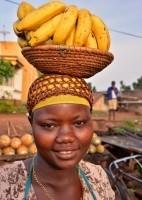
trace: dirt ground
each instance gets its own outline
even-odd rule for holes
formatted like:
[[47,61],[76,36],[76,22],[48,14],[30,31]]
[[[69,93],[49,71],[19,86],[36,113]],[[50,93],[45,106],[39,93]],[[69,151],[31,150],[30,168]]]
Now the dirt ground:
[[[31,133],[31,127],[27,117],[26,114],[0,114],[0,134],[4,134],[8,133],[8,122],[10,121],[14,127],[16,129],[14,130],[11,126],[9,130],[9,131],[12,136],[16,135],[17,134],[22,135],[25,133]],[[113,122],[108,121],[107,116],[103,117],[95,117],[94,120],[94,130],[103,130],[107,127],[113,125],[121,124],[123,121],[132,120],[136,120],[140,118],[140,116],[135,114],[136,113],[124,112],[117,112],[116,119],[116,120],[117,121]]]
[[13,129],[11,125],[9,131],[9,132],[11,136],[19,135],[23,135],[25,133],[30,133],[31,131],[31,127],[27,117],[26,114],[0,114],[0,134],[7,134],[8,132],[8,122],[10,122],[13,126],[14,127]]

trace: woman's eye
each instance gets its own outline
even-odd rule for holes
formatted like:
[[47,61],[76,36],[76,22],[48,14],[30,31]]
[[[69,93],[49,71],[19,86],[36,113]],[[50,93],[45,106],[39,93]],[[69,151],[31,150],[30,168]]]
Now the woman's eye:
[[41,126],[46,129],[52,129],[56,126],[53,124],[45,123],[47,124],[42,124]]
[[85,121],[77,121],[76,123],[75,121],[75,126],[78,127],[80,127],[84,125],[85,123]]

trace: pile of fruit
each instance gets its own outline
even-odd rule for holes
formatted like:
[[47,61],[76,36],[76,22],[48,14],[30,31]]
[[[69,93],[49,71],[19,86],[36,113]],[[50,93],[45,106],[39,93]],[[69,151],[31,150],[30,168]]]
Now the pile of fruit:
[[81,47],[86,47],[98,49],[104,51],[108,52],[110,45],[110,37],[109,32],[107,27],[101,18],[93,14],[88,10],[84,8],[79,9],[76,5],[67,5],[60,1],[53,1],[44,4],[37,8],[34,7],[30,4],[26,2],[22,2],[18,7],[17,14],[18,20],[14,23],[13,27],[14,31],[18,37],[18,43],[22,48],[28,46],[34,47],[35,46],[47,44],[60,45],[74,46]]
[[104,153],[105,149],[105,148],[101,143],[101,138],[99,136],[98,137],[96,133],[94,133],[92,139],[92,141],[89,147],[88,152],[88,153],[92,154],[99,153]]
[[5,134],[1,135],[0,138],[0,156],[3,155],[22,155],[31,154],[35,154],[37,151],[33,138],[34,137],[30,134],[27,133],[20,137],[18,136],[11,137]]

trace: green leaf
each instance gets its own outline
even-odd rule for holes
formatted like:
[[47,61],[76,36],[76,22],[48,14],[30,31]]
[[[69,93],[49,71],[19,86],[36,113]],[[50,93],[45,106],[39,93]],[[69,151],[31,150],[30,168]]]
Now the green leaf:
[[1,59],[0,62],[0,83],[1,85],[4,80],[8,81],[8,79],[13,77],[15,73],[15,69],[14,65],[11,65],[13,64],[9,61],[8,61]]

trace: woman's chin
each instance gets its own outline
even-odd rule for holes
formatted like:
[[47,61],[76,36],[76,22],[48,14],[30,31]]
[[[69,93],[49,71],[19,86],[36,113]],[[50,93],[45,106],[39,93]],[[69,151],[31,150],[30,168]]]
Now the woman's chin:
[[80,160],[79,158],[70,159],[66,157],[62,157],[64,158],[58,158],[54,161],[55,162],[51,164],[53,164],[55,168],[60,169],[68,169],[73,168],[77,166]]
[[77,150],[75,151],[63,151],[53,152],[45,156],[45,153],[43,157],[43,153],[41,156],[42,157],[46,160],[46,164],[47,162],[49,166],[54,168],[57,169],[67,169],[76,167],[82,158],[84,156]]

